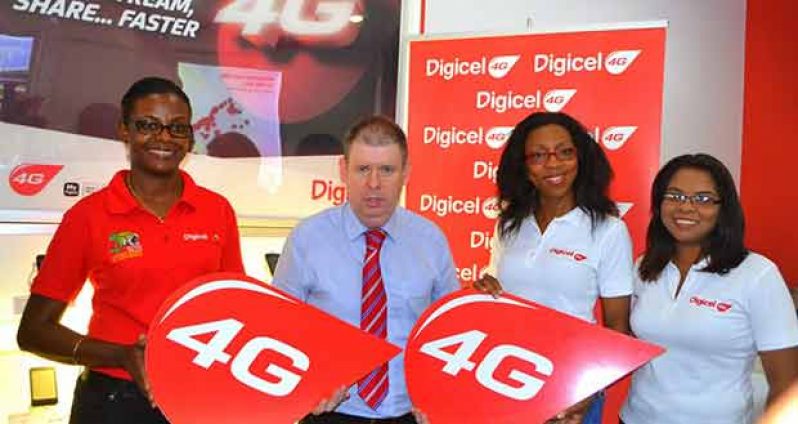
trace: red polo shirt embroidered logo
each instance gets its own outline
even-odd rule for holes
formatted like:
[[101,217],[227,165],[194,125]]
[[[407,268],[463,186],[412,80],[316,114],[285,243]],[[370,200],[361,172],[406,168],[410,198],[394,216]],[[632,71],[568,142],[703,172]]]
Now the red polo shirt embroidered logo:
[[698,296],[692,296],[689,301],[690,304],[699,307],[706,307],[711,309],[715,309],[719,312],[724,313],[731,309],[732,305],[726,302],[720,302],[716,300],[705,299]]
[[571,250],[556,248],[550,248],[549,253],[559,256],[569,257],[578,262],[580,262],[588,258],[587,256],[578,252]]
[[[207,233],[184,233],[183,236],[183,240],[186,241],[198,241],[205,240],[205,241],[209,240],[209,237]],[[218,235],[214,234],[214,241],[218,239]]]
[[140,237],[137,233],[129,231],[124,231],[120,232],[112,233],[109,237],[110,246],[109,250],[111,254],[110,261],[113,263],[117,263],[125,260],[143,256],[143,248],[141,244]]

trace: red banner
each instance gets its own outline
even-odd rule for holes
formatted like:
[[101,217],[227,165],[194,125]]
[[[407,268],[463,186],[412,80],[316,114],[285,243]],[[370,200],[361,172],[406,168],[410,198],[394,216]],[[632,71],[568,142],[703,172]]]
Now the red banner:
[[581,121],[605,150],[616,173],[611,192],[631,232],[638,253],[642,247],[649,211],[649,187],[659,165],[665,36],[665,27],[448,39],[415,40],[409,43],[409,87],[406,116],[413,176],[407,189],[406,206],[439,224],[448,236],[462,283],[469,283],[477,279],[488,262],[490,241],[498,212],[495,181],[501,151],[514,125],[529,114],[536,111],[566,112]]

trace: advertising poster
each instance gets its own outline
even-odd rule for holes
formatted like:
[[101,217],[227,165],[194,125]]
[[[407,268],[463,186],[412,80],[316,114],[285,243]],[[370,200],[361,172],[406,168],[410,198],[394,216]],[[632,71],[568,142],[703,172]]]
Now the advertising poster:
[[199,183],[226,196],[243,219],[299,218],[345,200],[337,175],[337,154],[341,153],[340,140],[349,126],[362,116],[378,113],[393,116],[395,112],[400,0],[8,0],[0,8],[0,216],[7,222],[58,222],[62,213],[79,199],[105,185],[116,170],[127,166],[123,145],[115,141],[120,98],[133,81],[146,76],[160,76],[179,82],[192,100],[196,145],[184,166]]
[[568,113],[583,123],[608,156],[615,173],[611,193],[632,235],[636,253],[642,248],[649,214],[648,198],[651,182],[659,166],[665,35],[665,27],[643,28],[444,39],[410,40],[408,67],[408,99],[405,113],[413,174],[407,189],[406,206],[436,222],[449,238],[462,283],[471,283],[479,277],[488,263],[490,244],[499,210],[495,180],[502,149],[515,124],[533,112],[543,111]]

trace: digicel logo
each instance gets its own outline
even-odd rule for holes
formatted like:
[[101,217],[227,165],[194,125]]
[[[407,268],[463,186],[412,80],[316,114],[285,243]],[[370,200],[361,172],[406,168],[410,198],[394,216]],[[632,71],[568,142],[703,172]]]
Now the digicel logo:
[[699,296],[692,296],[689,300],[689,304],[699,307],[706,307],[711,309],[715,309],[719,312],[724,313],[732,308],[732,304],[727,302],[721,302],[716,300],[708,299],[703,298]]
[[499,205],[498,201],[495,197],[483,199],[477,197],[465,199],[457,199],[452,196],[442,197],[436,195],[424,194],[420,198],[420,212],[431,212],[441,218],[451,214],[457,214],[476,215],[482,213],[487,219],[495,219],[499,213]]
[[453,145],[477,145],[482,143],[484,131],[482,127],[474,129],[463,129],[453,126],[447,128],[426,126],[423,129],[423,144],[435,144],[439,146],[443,149],[447,149]]
[[586,259],[588,257],[581,253],[572,250],[560,248],[552,247],[554,248],[549,249],[549,253],[554,254],[552,255],[571,258],[576,261],[580,262]]
[[612,75],[619,75],[625,72],[632,63],[640,54],[642,50],[619,50],[612,52],[605,57],[601,51],[591,56],[576,56],[569,53],[564,56],[559,56],[552,54],[535,54],[533,61],[533,68],[534,72],[549,72],[557,76],[563,76],[570,72],[588,72],[605,71]]
[[618,150],[625,144],[636,131],[638,127],[636,126],[610,126],[602,131],[599,127],[595,127],[593,134],[595,140],[600,143],[606,148],[610,150]]
[[476,109],[490,109],[498,113],[503,113],[509,110],[524,109],[533,110],[542,108],[550,112],[559,112],[567,105],[576,93],[577,89],[554,89],[547,91],[544,97],[542,90],[538,90],[533,93],[522,94],[509,90],[503,93],[498,93],[492,90],[480,90],[476,92]]
[[336,183],[330,180],[323,180],[313,179],[311,186],[311,200],[326,200],[337,206],[343,203],[346,199],[346,190],[345,186]]
[[500,79],[505,77],[513,68],[521,55],[503,55],[491,58],[490,61],[484,56],[477,60],[470,61],[457,58],[453,60],[449,60],[434,58],[426,60],[425,73],[427,77],[439,76],[448,81],[458,76],[476,76],[488,74],[495,79]]
[[485,144],[494,149],[501,149],[512,131],[513,127],[494,127],[485,131],[483,127],[467,129],[459,128],[454,126],[448,127],[425,126],[422,131],[422,136],[423,144],[434,144],[444,149],[457,145],[478,145],[482,144],[484,139]]
[[10,187],[17,193],[24,196],[33,196],[41,192],[46,185],[63,169],[64,165],[42,164],[22,164],[15,167],[10,173],[8,178]]

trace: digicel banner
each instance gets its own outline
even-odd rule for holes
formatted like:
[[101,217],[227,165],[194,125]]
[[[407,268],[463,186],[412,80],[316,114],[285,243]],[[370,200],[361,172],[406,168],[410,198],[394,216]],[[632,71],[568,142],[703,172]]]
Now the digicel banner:
[[595,30],[579,32],[513,35],[450,39],[418,39],[409,43],[408,99],[406,113],[413,177],[407,189],[406,206],[438,223],[449,238],[461,280],[465,285],[478,278],[489,258],[489,243],[498,213],[495,182],[501,152],[515,124],[529,114],[537,111],[566,112],[581,121],[608,155],[615,173],[612,193],[630,230],[638,253],[642,250],[649,210],[648,197],[650,184],[659,164],[659,156],[665,35],[665,27],[638,28],[632,29]]

